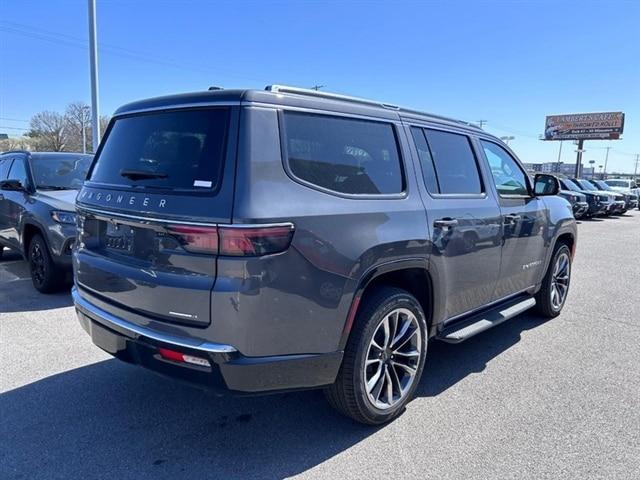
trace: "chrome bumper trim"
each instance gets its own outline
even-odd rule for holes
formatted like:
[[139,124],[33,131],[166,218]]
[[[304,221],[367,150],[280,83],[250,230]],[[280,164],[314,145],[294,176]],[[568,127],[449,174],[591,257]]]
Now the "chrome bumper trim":
[[138,336],[147,338],[170,345],[203,351],[210,353],[232,353],[238,350],[230,345],[207,342],[202,342],[198,340],[164,334],[147,328],[136,325],[113,315],[95,306],[83,298],[78,291],[77,287],[74,286],[71,292],[74,303],[77,309],[86,314],[89,318],[129,337],[134,338]]

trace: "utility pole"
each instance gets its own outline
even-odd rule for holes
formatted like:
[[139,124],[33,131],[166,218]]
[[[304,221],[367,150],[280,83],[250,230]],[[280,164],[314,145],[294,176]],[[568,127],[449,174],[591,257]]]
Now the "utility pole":
[[482,129],[484,124],[488,123],[487,122],[487,120],[484,120],[480,119],[482,120],[477,120],[478,126]]
[[559,173],[560,169],[561,158],[563,142],[561,139],[560,143],[558,155],[557,164],[557,170]]
[[320,90],[320,89],[325,87],[325,85],[315,85],[311,88],[316,91]]
[[90,71],[91,75],[91,100],[92,122],[92,133],[93,153],[96,153],[100,140],[99,110],[98,99],[98,79],[97,56],[96,25],[96,4],[95,0],[88,0],[89,34]]
[[83,149],[83,153],[86,154],[86,133],[85,116],[85,112],[83,108],[82,112],[81,123],[82,133]]
[[582,154],[584,151],[583,147],[584,145],[584,140],[580,139],[578,141],[576,153],[577,152],[575,171],[575,178],[580,178],[581,169],[582,163]]
[[640,161],[640,154],[636,154],[635,168],[634,171],[634,181],[637,177],[637,172]]
[[606,149],[605,161],[604,165],[603,180],[606,176],[607,170],[607,165],[609,153],[609,150],[613,147],[608,146],[604,148]]

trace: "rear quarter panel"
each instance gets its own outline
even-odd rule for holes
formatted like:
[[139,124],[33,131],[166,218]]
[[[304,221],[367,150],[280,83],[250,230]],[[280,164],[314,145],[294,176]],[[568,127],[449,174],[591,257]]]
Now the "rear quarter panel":
[[282,160],[277,110],[273,107],[245,107],[242,113],[233,219],[233,223],[267,223],[292,222],[296,226],[291,248],[282,254],[250,259],[219,257],[217,282],[212,296],[212,334],[216,341],[232,344],[242,353],[249,356],[304,353],[323,353],[337,350],[354,293],[363,274],[375,265],[409,257],[427,258],[427,234],[424,209],[415,184],[415,174],[403,134],[398,121],[397,132],[403,158],[407,186],[405,196],[392,199],[351,199],[325,193],[296,182],[287,175]]

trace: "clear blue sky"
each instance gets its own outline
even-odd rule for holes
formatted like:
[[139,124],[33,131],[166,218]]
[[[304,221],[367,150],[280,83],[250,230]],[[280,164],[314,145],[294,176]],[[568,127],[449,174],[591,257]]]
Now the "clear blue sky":
[[[431,2],[236,1],[98,0],[98,26],[101,111],[108,115],[123,103],[144,97],[203,89],[211,85],[261,88],[273,82],[301,86],[326,85],[327,90],[378,99],[472,121],[486,118],[486,129],[495,134],[516,136],[511,145],[525,162],[556,161],[559,142],[540,142],[536,136],[542,132],[545,114],[621,110],[627,112],[624,139],[616,142],[587,142],[585,160],[603,161],[606,144],[612,146],[608,168],[633,172],[635,153],[640,153],[640,1],[453,1]],[[76,100],[90,101],[87,38],[87,2],[83,0],[0,0],[0,131],[18,134],[32,114],[44,109],[62,111],[67,103]],[[562,161],[574,162],[576,148],[565,141]]]

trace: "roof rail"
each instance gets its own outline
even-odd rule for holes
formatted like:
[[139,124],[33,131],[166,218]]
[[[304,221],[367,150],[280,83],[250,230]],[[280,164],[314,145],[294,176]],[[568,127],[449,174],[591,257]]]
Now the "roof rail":
[[396,105],[388,103],[375,101],[366,99],[327,92],[311,89],[282,85],[269,85],[264,89],[278,94],[278,92],[285,93],[289,93],[326,98],[349,102],[376,106],[395,110],[399,110],[401,108]]
[[424,115],[446,121],[464,125],[471,128],[482,130],[478,125],[465,121],[408,108],[403,108],[398,105],[361,98],[304,88],[276,84],[266,86],[265,90],[277,93],[290,93],[337,100],[374,106],[381,107],[398,111],[403,111],[410,114]]

